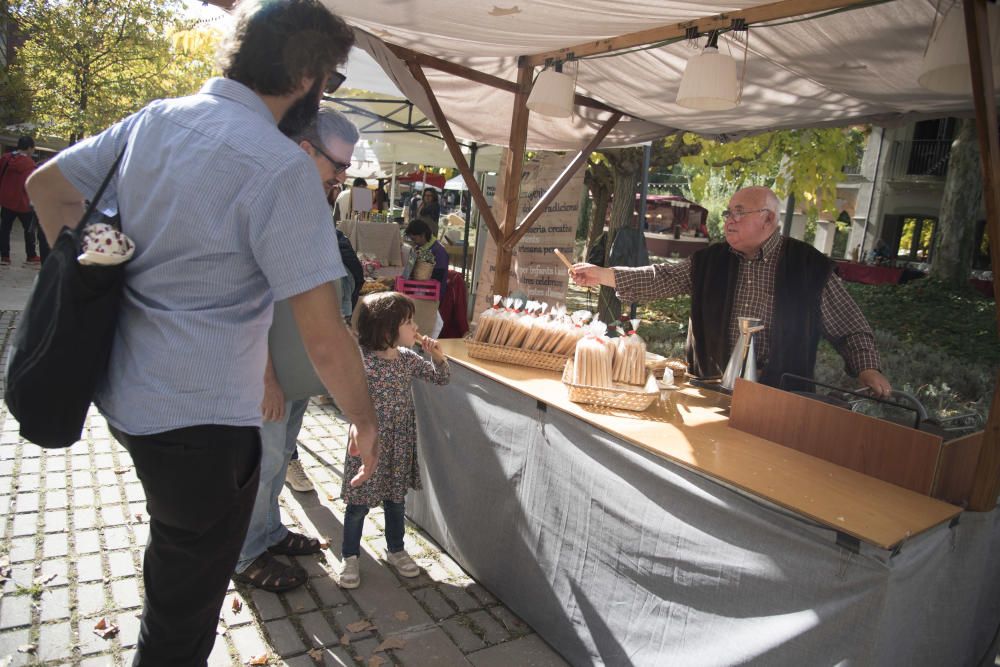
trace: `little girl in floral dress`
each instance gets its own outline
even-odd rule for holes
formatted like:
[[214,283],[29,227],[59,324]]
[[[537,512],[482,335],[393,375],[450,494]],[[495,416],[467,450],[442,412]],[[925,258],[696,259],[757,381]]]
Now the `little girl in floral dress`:
[[[411,298],[397,292],[385,292],[367,295],[358,304],[355,316],[355,328],[362,352],[369,390],[379,421],[379,458],[374,474],[358,487],[351,487],[349,483],[361,465],[361,459],[350,448],[346,457],[342,495],[347,502],[342,549],[343,564],[339,583],[342,588],[357,588],[360,584],[359,559],[363,524],[370,507],[383,504],[385,516],[385,533],[388,561],[403,577],[415,577],[421,571],[404,549],[404,501],[408,488],[422,489],[417,461],[415,410],[410,388],[414,378],[445,386],[451,377],[448,364],[436,340],[420,335],[413,319],[415,308]],[[433,364],[409,348],[417,341],[432,358]]]

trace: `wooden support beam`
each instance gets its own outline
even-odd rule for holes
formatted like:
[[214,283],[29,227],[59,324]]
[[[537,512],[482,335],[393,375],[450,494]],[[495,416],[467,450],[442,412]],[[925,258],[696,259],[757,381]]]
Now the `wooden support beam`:
[[550,204],[582,166],[586,164],[590,154],[594,151],[622,117],[622,113],[616,113],[604,124],[591,140],[577,155],[569,164],[527,215],[517,228],[513,236],[506,241],[507,248],[512,251]]
[[[971,69],[973,93],[981,155],[987,227],[990,243],[994,293],[1000,297],[1000,136],[995,98],[996,84],[993,80],[986,0],[964,0],[963,4]],[[995,507],[1000,489],[1000,375],[999,373],[990,411],[984,434],[968,508],[975,511],[990,511]],[[1000,304],[998,304],[997,315],[998,333],[1000,333]]]
[[[402,60],[408,63],[416,63],[424,67],[441,71],[478,83],[516,94],[518,90],[518,83],[483,73],[465,66],[422,53],[397,45],[385,43],[386,47]],[[617,110],[603,103],[586,96],[576,94],[574,100],[575,105],[602,111],[616,112]]]
[[570,57],[575,58],[607,53],[685,37],[688,28],[697,28],[699,33],[730,28],[734,20],[742,19],[751,24],[793,17],[863,4],[870,4],[870,0],[785,0],[778,2],[650,29],[521,57],[521,64],[540,66],[551,60],[566,60]]
[[491,234],[495,241],[500,245],[503,235],[499,226],[466,159],[434,94],[419,64],[415,62],[407,62],[411,73],[427,94],[431,107],[434,121],[442,135],[451,155],[464,179],[471,195],[475,200]]
[[518,80],[518,90],[514,98],[511,126],[508,161],[504,166],[504,193],[498,193],[500,206],[497,217],[501,221],[502,235],[497,244],[496,268],[494,276],[493,294],[507,295],[509,288],[509,282],[512,259],[512,252],[506,242],[515,232],[526,142],[529,112],[526,104],[532,85],[533,67],[519,67]]

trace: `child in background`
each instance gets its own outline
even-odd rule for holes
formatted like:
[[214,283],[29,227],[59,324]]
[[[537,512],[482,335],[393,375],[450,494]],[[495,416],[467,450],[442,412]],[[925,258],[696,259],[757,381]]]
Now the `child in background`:
[[[415,410],[410,387],[414,378],[443,385],[448,383],[450,376],[448,364],[436,340],[420,335],[413,319],[415,308],[411,298],[397,292],[385,292],[367,295],[359,302],[355,316],[355,327],[368,380],[369,392],[379,418],[379,460],[373,476],[355,489],[349,483],[362,462],[350,448],[346,457],[342,495],[347,502],[342,550],[343,565],[339,583],[342,588],[357,588],[360,584],[359,559],[363,523],[370,507],[382,504],[385,512],[385,533],[388,562],[404,577],[418,577],[420,570],[404,549],[404,501],[408,488],[422,489],[417,461]],[[410,349],[417,341],[432,358],[433,364]]]

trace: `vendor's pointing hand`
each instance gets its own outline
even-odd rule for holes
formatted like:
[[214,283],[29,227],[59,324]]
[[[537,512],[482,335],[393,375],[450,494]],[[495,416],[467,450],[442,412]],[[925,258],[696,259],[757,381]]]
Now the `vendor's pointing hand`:
[[613,270],[610,268],[599,267],[595,265],[587,263],[576,263],[569,270],[570,277],[574,283],[580,286],[587,287],[598,285],[605,285],[611,287],[615,287],[615,278]]
[[873,369],[866,369],[859,374],[858,379],[862,384],[870,389],[873,396],[880,398],[887,398],[891,396],[892,392],[891,384],[885,376],[877,370]]

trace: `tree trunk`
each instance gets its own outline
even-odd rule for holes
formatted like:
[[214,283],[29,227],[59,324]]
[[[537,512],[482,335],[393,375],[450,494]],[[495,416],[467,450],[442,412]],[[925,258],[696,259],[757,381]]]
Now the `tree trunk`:
[[961,120],[950,153],[937,231],[931,258],[930,276],[954,288],[964,288],[967,284],[973,256],[975,225],[982,200],[983,186],[975,120]]
[[604,229],[604,222],[607,216],[607,212],[610,199],[610,192],[607,188],[601,187],[596,187],[592,190],[593,196],[592,214],[583,260],[585,261]]
[[[611,251],[617,231],[627,226],[638,224],[638,220],[635,214],[635,198],[643,161],[643,152],[641,148],[628,148],[607,151],[605,155],[613,168],[614,186],[608,236],[605,248],[605,266],[609,265]],[[601,320],[608,323],[616,321],[621,313],[621,304],[615,295],[614,289],[601,287],[598,309]]]

